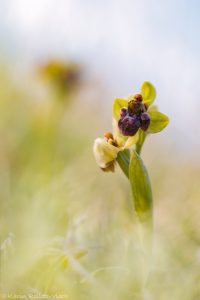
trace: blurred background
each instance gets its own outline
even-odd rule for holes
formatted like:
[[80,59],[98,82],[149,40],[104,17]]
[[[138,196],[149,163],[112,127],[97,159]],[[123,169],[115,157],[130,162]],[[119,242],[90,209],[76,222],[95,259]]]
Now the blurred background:
[[[0,284],[1,298],[7,299],[11,296],[21,296],[38,299],[86,299],[163,299],[200,300],[200,234],[199,230],[200,166],[200,131],[198,110],[200,87],[198,83],[200,75],[200,39],[199,2],[194,0],[189,1],[123,0],[94,1],[66,0],[0,0],[0,205],[1,219],[0,224],[1,262]],[[152,81],[157,91],[156,103],[161,111],[170,117],[170,124],[163,132],[149,137],[146,141],[142,155],[149,170],[154,194],[155,244],[150,277],[145,289],[141,290],[140,283],[141,271],[140,262],[142,254],[137,245],[134,214],[130,208],[131,197],[128,182],[118,168],[114,175],[99,171],[93,156],[92,149],[94,138],[102,136],[105,131],[111,131],[111,106],[114,98],[127,96],[138,92],[144,80]]]

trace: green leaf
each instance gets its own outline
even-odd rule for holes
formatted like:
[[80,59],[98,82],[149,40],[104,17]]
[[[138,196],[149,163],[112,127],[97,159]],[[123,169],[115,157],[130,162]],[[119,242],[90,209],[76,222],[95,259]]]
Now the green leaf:
[[156,91],[154,87],[150,82],[146,81],[145,81],[142,86],[141,89],[141,93],[143,97],[143,103],[147,105],[147,106],[151,105],[154,101],[156,96]]
[[125,107],[129,106],[128,105],[128,100],[119,98],[116,98],[113,103],[112,111],[113,117],[114,117],[116,121],[118,121],[120,117],[120,108]]
[[120,167],[124,173],[127,177],[128,179],[129,177],[129,166],[130,154],[129,150],[119,151],[117,158],[117,161]]
[[164,114],[158,111],[150,110],[149,109],[148,114],[149,114],[151,119],[150,124],[150,125],[147,132],[150,133],[156,133],[161,131],[167,126],[169,122],[169,118]]
[[152,195],[151,186],[147,170],[141,158],[136,152],[137,151],[133,151],[130,159],[129,170],[129,178],[131,186],[133,199],[134,208],[137,215],[141,222],[146,222],[147,220],[151,220],[152,216]]

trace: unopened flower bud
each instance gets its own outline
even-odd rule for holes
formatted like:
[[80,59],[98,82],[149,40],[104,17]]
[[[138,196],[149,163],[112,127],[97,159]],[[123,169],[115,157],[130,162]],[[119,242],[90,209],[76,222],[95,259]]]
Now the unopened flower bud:
[[141,124],[140,119],[138,116],[134,115],[135,116],[125,116],[124,118],[120,118],[119,123],[118,121],[118,126],[121,132],[124,136],[134,136],[137,132]]
[[141,129],[144,131],[146,131],[148,128],[150,124],[150,115],[149,117],[148,113],[144,112],[145,113],[142,113],[140,118],[141,120]]

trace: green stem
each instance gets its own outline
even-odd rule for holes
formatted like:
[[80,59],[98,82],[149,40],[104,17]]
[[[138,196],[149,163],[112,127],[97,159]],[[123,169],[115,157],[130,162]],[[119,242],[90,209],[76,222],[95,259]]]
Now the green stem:
[[129,177],[129,157],[128,153],[124,151],[125,152],[120,151],[118,154],[117,159],[117,161],[120,167],[126,176],[128,179]]
[[146,136],[145,132],[140,129],[139,134],[139,139],[137,143],[136,144],[136,151],[138,154],[139,156],[141,153],[142,147],[144,143]]

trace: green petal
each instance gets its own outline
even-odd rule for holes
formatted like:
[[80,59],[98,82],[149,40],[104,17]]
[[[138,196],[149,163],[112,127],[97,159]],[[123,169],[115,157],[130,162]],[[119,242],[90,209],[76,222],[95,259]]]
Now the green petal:
[[129,106],[128,105],[128,100],[119,98],[116,98],[113,103],[112,111],[113,117],[114,117],[116,121],[118,121],[120,117],[120,108],[125,107]]
[[151,219],[152,211],[152,195],[151,186],[147,170],[141,158],[136,152],[137,151],[133,151],[131,157],[129,167],[129,178],[131,186],[133,199],[134,208],[137,215],[141,222],[146,222],[146,221]]
[[150,125],[147,132],[150,133],[156,133],[161,131],[167,126],[169,122],[169,118],[164,114],[158,111],[150,110],[149,109],[148,114],[149,114],[151,119],[150,124]]
[[150,82],[146,81],[145,81],[142,86],[141,89],[141,93],[143,97],[143,103],[147,105],[147,106],[151,105],[154,101],[156,96],[156,91],[154,87]]

